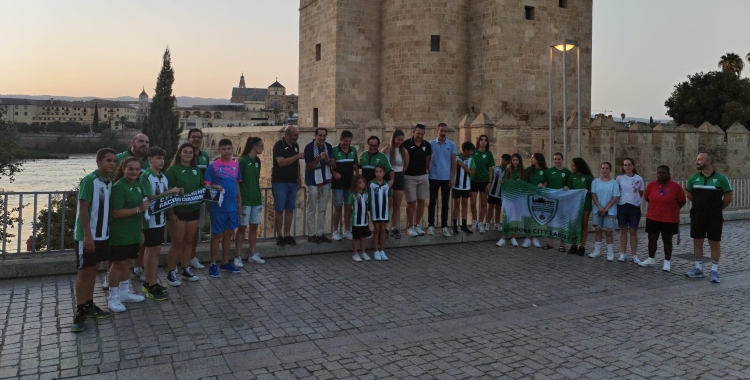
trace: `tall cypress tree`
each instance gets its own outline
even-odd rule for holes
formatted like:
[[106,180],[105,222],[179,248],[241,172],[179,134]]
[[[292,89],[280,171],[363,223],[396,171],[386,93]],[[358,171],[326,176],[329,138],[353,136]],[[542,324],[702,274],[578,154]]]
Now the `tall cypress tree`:
[[176,104],[176,98],[173,93],[174,71],[171,65],[171,54],[168,46],[163,55],[163,64],[156,83],[155,93],[148,116],[145,120],[142,127],[142,132],[148,136],[150,140],[150,146],[158,146],[162,148],[166,151],[167,155],[166,159],[167,165],[176,152],[178,146],[180,134],[179,125],[179,121],[173,109]]
[[95,103],[95,108],[93,117],[92,130],[93,132],[97,132],[97,133],[101,132],[99,129],[99,118],[98,107],[98,103],[99,102]]

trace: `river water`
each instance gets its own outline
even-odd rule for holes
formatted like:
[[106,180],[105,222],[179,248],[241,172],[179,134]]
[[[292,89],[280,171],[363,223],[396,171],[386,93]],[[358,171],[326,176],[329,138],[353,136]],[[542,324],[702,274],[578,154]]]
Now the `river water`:
[[14,183],[9,183],[4,177],[0,184],[0,190],[7,192],[31,192],[54,191],[64,191],[71,190],[79,184],[82,177],[96,169],[95,154],[85,154],[83,155],[73,155],[68,159],[56,160],[58,159],[49,159],[29,161],[24,162],[22,167],[23,171],[16,174]]

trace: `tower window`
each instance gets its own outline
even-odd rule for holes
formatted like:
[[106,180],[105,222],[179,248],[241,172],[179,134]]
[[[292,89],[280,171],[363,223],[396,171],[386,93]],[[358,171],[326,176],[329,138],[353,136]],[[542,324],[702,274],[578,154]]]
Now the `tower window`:
[[532,6],[525,6],[525,16],[526,20],[534,20],[535,16],[535,11],[534,13],[535,8]]
[[318,108],[313,108],[313,120],[312,127],[314,128],[318,128]]
[[567,0],[559,0],[559,8],[566,8],[568,7]]
[[440,50],[440,35],[432,35],[431,38],[431,51],[434,52],[439,52]]
[[316,61],[320,61],[321,59],[321,44],[319,43],[315,45],[315,59]]

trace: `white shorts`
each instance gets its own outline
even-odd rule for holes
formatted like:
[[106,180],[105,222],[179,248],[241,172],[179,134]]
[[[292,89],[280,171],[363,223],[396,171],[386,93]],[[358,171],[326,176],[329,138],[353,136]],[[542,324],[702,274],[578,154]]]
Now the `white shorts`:
[[256,206],[243,206],[242,211],[240,218],[240,226],[246,226],[250,224],[255,225],[260,225],[260,220],[262,208],[262,205],[258,205]]

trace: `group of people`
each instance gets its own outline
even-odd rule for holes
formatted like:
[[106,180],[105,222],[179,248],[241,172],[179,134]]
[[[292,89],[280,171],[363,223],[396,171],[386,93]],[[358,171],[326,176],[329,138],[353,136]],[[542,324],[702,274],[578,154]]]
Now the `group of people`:
[[[306,226],[308,241],[315,244],[345,239],[352,240],[352,259],[357,262],[372,260],[365,249],[365,239],[372,236],[375,261],[389,260],[385,252],[386,237],[402,238],[399,226],[402,201],[406,201],[406,234],[412,237],[435,234],[438,227],[444,236],[500,229],[502,210],[502,186],[504,181],[525,181],[540,188],[588,190],[583,207],[581,243],[566,249],[564,243],[550,239],[542,246],[537,238],[525,237],[521,246],[551,249],[584,256],[588,232],[587,225],[592,212],[596,236],[591,259],[601,255],[603,234],[606,239],[607,260],[614,261],[613,235],[617,219],[620,229],[620,261],[631,260],[643,266],[653,266],[659,236],[664,244],[664,270],[669,272],[673,237],[678,231],[680,211],[688,199],[693,202],[691,232],[694,242],[695,268],[685,275],[692,278],[702,278],[703,239],[708,237],[712,256],[711,282],[719,282],[718,269],[723,208],[732,203],[731,187],[727,178],[713,169],[713,156],[702,152],[695,161],[699,171],[690,178],[685,189],[670,179],[669,168],[663,165],[657,169],[657,179],[645,187],[632,158],[623,159],[622,174],[612,180],[610,162],[601,163],[599,178],[594,179],[587,163],[580,157],[574,158],[567,169],[561,152],[553,154],[553,166],[548,168],[543,154],[533,153],[530,166],[525,168],[521,154],[504,154],[496,165],[487,135],[461,144],[461,153],[447,135],[447,124],[437,125],[437,139],[425,140],[426,126],[417,123],[409,140],[399,128],[393,132],[390,142],[383,148],[377,135],[368,137],[366,150],[359,155],[352,143],[352,131],[342,131],[337,147],[327,142],[328,129],[316,128],[313,141],[300,150],[298,126],[285,127],[283,137],[274,143],[271,181],[277,246],[297,245],[290,232],[299,189],[303,187],[302,172],[307,193]],[[188,132],[188,141],[180,146],[165,173],[165,150],[149,146],[148,136],[140,134],[133,139],[130,150],[119,154],[107,147],[97,151],[97,169],[81,180],[75,233],[78,270],[76,289],[77,308],[71,331],[83,331],[86,318],[108,318],[111,314],[92,303],[97,264],[109,260],[108,271],[103,288],[109,289],[108,308],[113,312],[125,312],[124,303],[168,299],[168,289],[160,285],[156,275],[166,227],[171,240],[167,263],[167,283],[172,286],[200,279],[191,270],[204,267],[195,257],[198,228],[205,217],[205,203],[181,205],[144,218],[151,200],[170,194],[187,194],[207,186],[223,193],[223,201],[208,206],[211,226],[209,277],[220,277],[220,270],[239,274],[245,237],[249,246],[248,261],[264,263],[256,249],[256,239],[263,206],[260,187],[261,159],[265,143],[258,137],[249,137],[238,160],[233,160],[232,140],[222,139],[218,145],[219,158],[211,162],[206,152],[200,150],[203,136],[199,128]],[[649,203],[646,221],[649,257],[641,261],[637,254],[637,231],[642,197]],[[325,236],[326,209],[333,196],[332,237]],[[131,291],[129,278],[142,280],[144,297]],[[502,238],[495,244],[519,246],[516,235]],[[442,213],[439,227],[435,224],[439,193]],[[422,226],[424,206],[428,200],[427,231]],[[235,259],[230,261],[231,240],[235,240]],[[448,224],[448,208],[452,197],[451,228]],[[474,223],[466,224],[469,210]],[[219,243],[222,247],[222,259],[218,260]],[[132,259],[136,264],[129,274]]]

